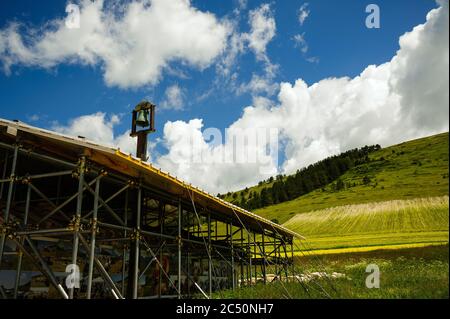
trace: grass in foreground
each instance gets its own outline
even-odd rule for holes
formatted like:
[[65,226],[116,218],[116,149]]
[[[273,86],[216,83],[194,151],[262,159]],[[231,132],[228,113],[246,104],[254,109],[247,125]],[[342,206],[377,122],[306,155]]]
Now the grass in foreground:
[[[381,250],[363,253],[355,253],[321,256],[318,260],[316,256],[299,258],[295,260],[297,273],[303,273],[324,271],[330,274],[336,272],[345,274],[346,278],[330,280],[320,279],[303,285],[299,282],[262,284],[251,287],[247,287],[233,291],[228,290],[216,295],[215,297],[246,299],[283,299],[289,297],[297,299],[333,298],[350,299],[406,299],[449,298],[449,246],[442,246],[396,250]],[[367,289],[365,283],[368,273],[364,272],[368,264],[375,264],[380,267],[380,289]]]

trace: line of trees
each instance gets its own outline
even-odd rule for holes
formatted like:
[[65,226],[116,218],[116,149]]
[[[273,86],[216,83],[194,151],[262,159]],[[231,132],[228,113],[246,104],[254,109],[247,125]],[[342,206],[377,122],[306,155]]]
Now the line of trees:
[[265,181],[260,182],[259,185],[270,184],[262,188],[259,192],[246,189],[242,191],[219,196],[222,198],[231,197],[231,201],[235,204],[250,210],[264,207],[295,199],[314,190],[322,188],[332,182],[337,180],[342,182],[339,178],[351,168],[368,162],[370,153],[381,149],[381,145],[373,145],[351,150],[339,155],[329,157],[323,160],[297,171],[295,174],[287,176],[285,175],[279,175],[274,178],[272,177]]

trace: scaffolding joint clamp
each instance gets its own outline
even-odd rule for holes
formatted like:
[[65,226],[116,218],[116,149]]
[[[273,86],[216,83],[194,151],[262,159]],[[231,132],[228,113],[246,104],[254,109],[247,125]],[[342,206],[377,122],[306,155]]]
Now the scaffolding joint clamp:
[[76,167],[73,171],[72,173],[72,177],[75,178],[79,178],[82,172],[84,174],[89,172],[89,167],[85,158],[83,157],[81,158],[80,158]]
[[7,238],[12,239],[16,237],[14,234],[15,234],[15,229],[17,228],[18,224],[14,222],[8,222],[10,223],[0,224],[0,234],[5,235]]
[[132,180],[128,180],[127,183],[130,187],[130,188],[135,189],[133,188],[137,188],[141,185],[136,181]]
[[133,230],[130,235],[130,239],[133,240],[140,239],[138,240],[142,239],[141,233],[140,229],[133,229]]
[[81,217],[79,216],[74,216],[71,221],[70,221],[68,225],[68,229],[72,231],[78,231],[82,230],[81,219]]
[[31,177],[29,176],[24,176],[26,177],[22,177],[20,180],[21,183],[25,185],[27,185],[31,183]]
[[182,238],[183,237],[178,235],[175,239],[178,244],[179,247],[181,247],[183,243]]
[[90,224],[89,222],[88,228],[89,228],[94,231],[98,234],[99,232],[98,220],[97,218],[93,218],[91,219],[90,220]]

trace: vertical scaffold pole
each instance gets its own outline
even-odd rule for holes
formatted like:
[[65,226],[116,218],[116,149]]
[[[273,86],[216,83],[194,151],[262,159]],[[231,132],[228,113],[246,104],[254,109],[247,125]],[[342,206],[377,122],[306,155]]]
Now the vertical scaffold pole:
[[[4,226],[9,223],[9,218],[10,214],[13,191],[14,191],[15,178],[17,159],[18,155],[19,145],[15,145],[13,159],[11,169],[9,186],[7,195],[7,199],[5,211],[4,216]],[[0,242],[0,268],[1,266],[3,256],[5,243],[6,239],[6,232],[3,231],[1,235]]]
[[[20,285],[21,272],[23,257],[23,253],[19,248],[18,253],[17,267],[14,290],[14,299],[17,299],[19,287]],[[28,222],[28,218],[30,206],[31,192],[31,188],[28,183],[27,188],[25,210],[25,212],[23,222],[22,224],[25,230],[25,228]],[[24,242],[24,237],[20,239],[22,246]]]
[[266,268],[266,261],[265,244],[265,236],[264,231],[263,229],[262,236],[262,245],[263,263],[263,279],[265,285],[267,283]]
[[[189,297],[191,294],[191,282],[189,281],[190,275],[190,262],[191,264],[190,247],[188,243],[187,252],[187,256],[186,275],[187,281],[186,279],[187,285],[187,293]],[[191,238],[191,230],[193,230],[193,217],[191,220],[191,216],[193,216],[193,214],[189,212],[186,212],[186,213],[188,228],[187,237],[189,241]]]
[[287,245],[285,239],[283,239],[283,246],[284,256],[285,274],[287,283],[289,280],[288,267],[289,257],[288,259]]
[[[77,262],[79,243],[79,239],[78,235],[82,209],[83,200],[84,182],[84,178],[86,162],[86,159],[83,155],[80,159],[78,168],[79,172],[78,188],[77,202],[75,218],[74,223],[73,244],[72,255],[72,264],[77,266]],[[73,299],[74,295],[74,291],[75,287],[71,287],[69,290],[69,299]]]
[[233,291],[235,290],[236,282],[235,273],[235,269],[234,252],[233,233],[233,221],[231,221],[230,226],[230,235],[231,253],[231,257],[232,275],[232,287]]
[[211,215],[209,212],[207,216],[208,230],[208,248],[207,246],[208,252],[208,271],[209,291],[209,295],[211,299],[212,293],[212,266],[211,247]]
[[182,210],[181,201],[179,198],[178,209],[178,288],[177,286],[178,292],[178,299],[181,299],[181,279],[182,259],[182,250],[181,252],[182,246]]
[[[257,246],[256,237],[256,233],[253,233],[253,244],[254,242],[253,249],[253,255],[256,259],[257,255]],[[256,262],[254,266],[255,280],[255,284],[257,283],[258,277],[257,264]]]
[[274,233],[274,238],[273,242],[274,246],[274,251],[275,259],[274,257],[275,263],[275,278],[279,279],[278,278],[278,258],[277,249],[278,251],[277,247],[276,236]]
[[[159,225],[160,235],[162,235],[164,231],[164,227],[165,209],[165,205],[164,203],[160,201],[159,204]],[[163,269],[160,267],[158,274],[158,297],[161,298],[162,294],[163,290],[162,292]],[[163,259],[163,251],[162,247],[163,243],[162,237],[160,237],[159,242],[160,251],[159,252],[159,259],[161,263]]]
[[[121,293],[123,297],[125,294],[125,283],[126,263],[127,249],[129,245],[128,241],[124,243],[124,245],[122,255],[122,276]],[[128,207],[129,191],[127,188],[125,195],[125,199],[124,218],[124,226],[127,227],[128,223]],[[125,228],[124,233],[124,238],[127,238],[127,231]]]
[[[290,244],[291,250],[291,275],[295,276],[295,271],[294,256],[294,243],[293,245],[294,238],[292,238],[292,240]],[[295,277],[294,277],[293,281],[295,282]]]
[[249,267],[250,285],[251,285],[253,281],[253,277],[252,262],[252,256],[251,241],[251,236],[249,231],[248,236],[248,243],[249,261]]
[[93,272],[95,252],[96,238],[97,227],[98,205],[99,199],[100,183],[100,179],[97,179],[95,187],[94,206],[91,229],[91,237],[90,248],[89,263],[88,276],[87,291],[86,298],[91,299],[92,286]]
[[133,299],[137,299],[138,297],[139,264],[140,244],[140,234],[141,220],[142,198],[142,188],[139,184],[138,192],[137,205],[136,228],[135,238],[134,257],[133,268],[134,266],[133,273]]
[[240,287],[242,287],[244,280],[245,276],[244,271],[244,242],[243,231],[243,227],[241,227],[240,230],[240,268],[241,272],[240,277],[241,278]]
[[[5,179],[6,175],[7,167],[8,163],[9,153],[7,150],[5,153],[5,157],[3,165],[3,169],[1,179]],[[3,197],[3,195],[4,183],[0,183],[0,201]]]

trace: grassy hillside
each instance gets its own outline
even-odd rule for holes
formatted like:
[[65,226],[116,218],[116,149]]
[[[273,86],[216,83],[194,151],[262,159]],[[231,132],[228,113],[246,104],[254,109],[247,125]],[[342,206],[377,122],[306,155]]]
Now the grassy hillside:
[[340,178],[345,183],[345,189],[336,192],[333,183],[322,189],[311,192],[294,200],[256,210],[255,213],[271,220],[277,219],[279,223],[284,223],[297,214],[339,206],[356,204],[425,197],[445,196],[449,194],[448,176],[448,157],[449,137],[448,133],[441,134],[404,143],[380,150],[369,155],[371,162],[352,168]]

